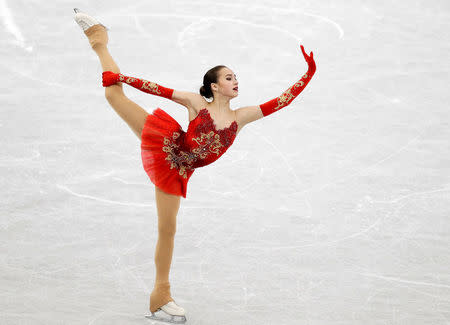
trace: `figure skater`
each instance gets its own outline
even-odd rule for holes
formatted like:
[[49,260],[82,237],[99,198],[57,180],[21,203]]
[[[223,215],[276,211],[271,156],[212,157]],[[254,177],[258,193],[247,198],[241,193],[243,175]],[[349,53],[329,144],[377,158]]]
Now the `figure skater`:
[[[176,304],[170,293],[169,273],[172,257],[176,227],[176,217],[179,209],[181,196],[186,197],[188,181],[195,169],[212,163],[222,156],[233,143],[237,134],[245,125],[278,111],[292,102],[305,88],[315,73],[316,67],[312,51],[308,57],[302,45],[299,46],[308,65],[308,71],[295,83],[279,96],[259,105],[243,107],[234,110],[230,109],[230,100],[238,96],[238,82],[232,70],[222,65],[215,66],[205,74],[199,94],[171,89],[147,80],[123,75],[108,51],[108,29],[94,18],[75,8],[75,19],[86,35],[92,48],[98,56],[103,70],[102,79],[107,101],[132,130],[140,140],[142,165],[155,187],[155,194],[158,218],[158,238],[155,254],[156,277],[153,290],[150,295],[150,318],[175,323],[186,323],[185,310]],[[140,106],[125,96],[122,86],[123,82],[141,91],[169,99],[183,106],[188,110],[189,120],[187,131],[183,130],[179,123],[162,109],[156,107],[150,115]],[[211,102],[204,100],[213,97]]]

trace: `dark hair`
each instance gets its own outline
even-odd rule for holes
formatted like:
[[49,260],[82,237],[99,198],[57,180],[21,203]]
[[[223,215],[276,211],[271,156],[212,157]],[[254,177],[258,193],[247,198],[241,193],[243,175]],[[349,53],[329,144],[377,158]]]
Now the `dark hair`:
[[203,97],[209,98],[213,97],[213,93],[211,87],[211,83],[217,83],[218,75],[220,73],[218,73],[221,69],[227,67],[223,65],[217,65],[206,72],[203,79],[203,85],[200,87],[199,92]]

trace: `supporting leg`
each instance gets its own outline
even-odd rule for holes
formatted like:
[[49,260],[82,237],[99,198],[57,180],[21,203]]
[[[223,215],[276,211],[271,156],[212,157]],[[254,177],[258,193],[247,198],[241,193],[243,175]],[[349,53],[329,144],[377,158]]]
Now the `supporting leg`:
[[174,243],[174,239],[176,231],[176,217],[178,213],[180,205],[180,196],[169,194],[163,191],[155,185],[155,196],[157,205],[158,223],[158,240],[155,253],[156,277],[156,283],[165,283],[169,281],[169,274],[173,251]]
[[153,313],[158,308],[164,305],[172,299],[170,295],[169,273],[170,271],[174,245],[174,239],[176,231],[176,218],[180,204],[180,196],[169,194],[155,186],[155,194],[157,206],[158,220],[158,240],[156,246],[155,255],[156,277],[154,289],[150,297],[150,309]]

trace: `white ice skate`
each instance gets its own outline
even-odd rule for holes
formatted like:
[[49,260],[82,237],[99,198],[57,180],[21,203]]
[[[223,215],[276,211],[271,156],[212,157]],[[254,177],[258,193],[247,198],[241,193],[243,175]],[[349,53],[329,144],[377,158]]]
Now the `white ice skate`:
[[74,8],[75,13],[74,19],[77,23],[82,29],[84,31],[95,25],[99,24],[106,28],[108,32],[109,28],[102,24],[96,19],[93,17],[88,15],[88,14],[81,12],[79,8]]
[[165,322],[176,324],[183,324],[186,322],[185,311],[182,307],[178,306],[174,301],[170,301],[170,302],[160,308],[154,313],[144,316],[147,318]]

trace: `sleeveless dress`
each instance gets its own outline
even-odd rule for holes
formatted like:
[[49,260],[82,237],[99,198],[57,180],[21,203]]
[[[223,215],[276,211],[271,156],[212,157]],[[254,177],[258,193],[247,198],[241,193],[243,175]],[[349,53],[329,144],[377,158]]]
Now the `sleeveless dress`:
[[234,141],[238,126],[235,120],[227,127],[217,130],[213,120],[206,108],[202,108],[194,119],[190,121],[186,133],[174,118],[160,108],[156,108],[146,119],[141,136],[141,155],[143,167],[153,184],[154,184],[166,193],[182,196],[186,199],[187,184],[195,169],[212,163],[224,154]]

